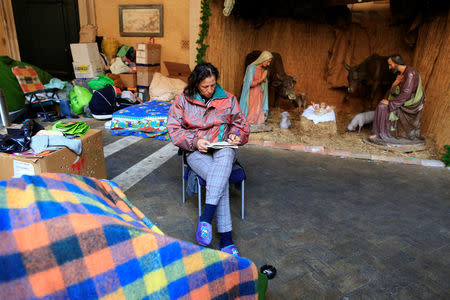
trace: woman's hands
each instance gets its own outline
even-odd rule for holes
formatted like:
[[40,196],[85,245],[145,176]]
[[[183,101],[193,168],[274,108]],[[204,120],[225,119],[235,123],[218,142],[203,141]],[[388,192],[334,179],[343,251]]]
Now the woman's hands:
[[227,140],[227,142],[233,145],[239,145],[241,142],[241,140],[239,136],[234,134],[230,134]]
[[[198,151],[203,153],[207,153],[209,149],[208,146],[208,145],[212,144],[210,142],[204,139],[199,139],[197,142],[197,147]],[[239,136],[235,134],[229,134],[227,141],[229,143],[233,145],[239,145],[241,142],[241,140]]]
[[204,139],[199,139],[197,142],[197,148],[199,151],[200,152],[204,153],[208,152],[208,147],[207,147],[210,143],[210,142]]

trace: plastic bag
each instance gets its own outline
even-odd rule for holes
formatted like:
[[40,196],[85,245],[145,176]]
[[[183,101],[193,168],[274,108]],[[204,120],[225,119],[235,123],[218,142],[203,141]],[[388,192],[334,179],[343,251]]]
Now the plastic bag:
[[133,73],[133,70],[126,65],[122,60],[121,58],[116,58],[112,60],[111,63],[110,69],[113,74],[129,73]]
[[99,76],[98,74],[98,79],[95,79],[88,82],[88,86],[93,90],[98,90],[103,88],[108,85],[113,85],[113,87],[115,83],[114,80],[102,74],[100,74]]
[[83,111],[83,107],[89,104],[90,101],[92,97],[92,95],[88,89],[83,87],[78,86],[74,86],[74,91],[70,92],[70,101],[71,107],[74,112],[80,115]]
[[26,151],[30,149],[31,138],[37,131],[44,129],[40,124],[33,120],[27,119],[25,121],[20,129],[7,128],[7,135],[0,136],[0,152],[9,153],[22,152]]
[[108,58],[108,60],[110,60],[116,55],[118,48],[119,44],[117,40],[115,39],[108,39],[104,38],[102,41],[101,45],[102,51]]

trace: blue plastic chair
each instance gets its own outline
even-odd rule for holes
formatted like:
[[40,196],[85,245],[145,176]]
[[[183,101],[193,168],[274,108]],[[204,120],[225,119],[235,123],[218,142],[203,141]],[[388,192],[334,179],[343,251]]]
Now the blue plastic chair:
[[[236,161],[233,166],[232,172],[231,172],[229,180],[229,184],[241,184],[241,219],[244,219],[245,215],[245,185],[246,175],[244,170],[241,164]],[[186,200],[186,182],[191,172],[194,172],[187,163],[186,158],[185,152],[180,149],[178,153],[181,157],[182,169],[182,190],[183,204]],[[201,205],[202,193],[202,187],[206,187],[206,181],[198,175],[196,174],[197,181],[198,195],[198,204],[199,216],[201,215],[201,211],[202,203]]]

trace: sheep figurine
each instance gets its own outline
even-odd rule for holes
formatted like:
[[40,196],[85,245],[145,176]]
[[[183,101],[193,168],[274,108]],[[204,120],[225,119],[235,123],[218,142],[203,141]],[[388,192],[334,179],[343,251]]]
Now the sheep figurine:
[[352,119],[347,128],[349,131],[353,131],[356,130],[357,125],[359,128],[358,133],[360,133],[361,128],[366,124],[372,123],[374,118],[374,111],[369,111],[361,113],[358,114]]
[[281,113],[281,116],[282,118],[280,122],[280,129],[289,129],[291,125],[291,121],[287,118],[290,116],[289,112],[285,111]]

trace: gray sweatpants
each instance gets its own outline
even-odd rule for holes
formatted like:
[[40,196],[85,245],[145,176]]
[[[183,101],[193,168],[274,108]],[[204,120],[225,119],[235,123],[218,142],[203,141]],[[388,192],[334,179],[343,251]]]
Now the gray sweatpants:
[[187,157],[187,162],[194,172],[202,178],[206,180],[206,204],[217,205],[216,213],[218,232],[220,233],[227,232],[232,230],[232,225],[229,200],[229,179],[234,161],[235,162],[237,155],[237,149],[229,148],[225,148],[209,153],[202,153],[198,151],[190,153]]

